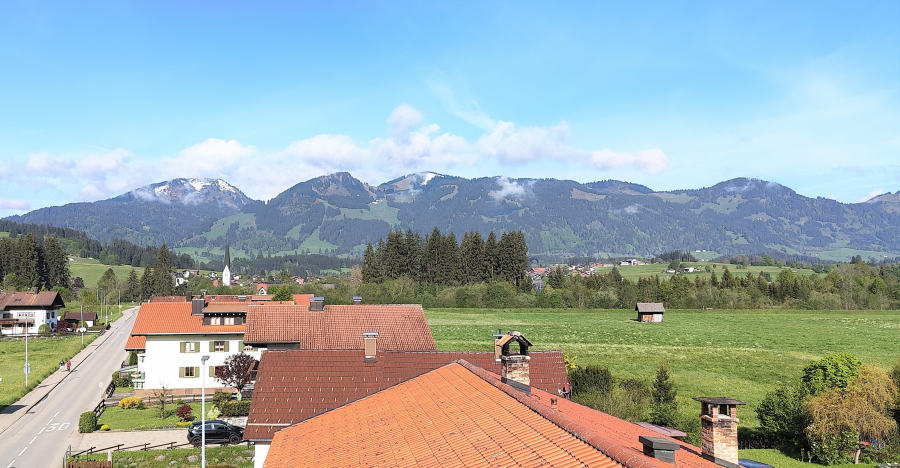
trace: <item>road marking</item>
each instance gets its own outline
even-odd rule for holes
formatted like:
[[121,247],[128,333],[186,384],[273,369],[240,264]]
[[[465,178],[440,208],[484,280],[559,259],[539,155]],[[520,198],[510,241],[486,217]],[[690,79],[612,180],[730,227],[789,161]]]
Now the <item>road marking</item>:
[[27,446],[22,449],[22,450],[18,455],[18,456],[22,456],[22,454],[26,451],[28,447]]
[[13,466],[16,460],[14,458],[7,467],[8,468],[14,467]]
[[57,417],[57,416],[59,413],[59,411],[57,411],[53,416],[53,418]]
[[37,436],[36,436],[34,437],[33,437],[29,443],[29,445],[31,444],[36,440]]
[[53,421],[53,418],[52,418],[45,424],[48,425]]
[[47,427],[42,427],[40,431],[39,431],[37,435],[40,435],[46,428]]

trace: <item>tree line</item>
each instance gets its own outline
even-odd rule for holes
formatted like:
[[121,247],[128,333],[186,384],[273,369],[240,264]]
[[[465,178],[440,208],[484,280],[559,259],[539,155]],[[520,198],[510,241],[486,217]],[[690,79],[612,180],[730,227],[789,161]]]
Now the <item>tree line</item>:
[[435,285],[458,285],[504,281],[521,290],[532,290],[531,278],[525,274],[529,264],[527,245],[522,231],[503,232],[498,240],[495,232],[490,232],[485,241],[478,231],[464,234],[460,243],[453,232],[443,235],[437,227],[432,232],[423,239],[420,234],[408,230],[404,233],[398,230],[390,232],[386,239],[380,239],[375,248],[370,242],[365,249],[361,273],[363,282],[379,283],[389,280],[407,277],[417,282]]
[[55,287],[68,288],[70,284],[70,276],[68,264],[68,258],[57,238],[48,236],[41,242],[34,233],[29,233],[15,237],[7,237],[0,239],[0,276],[3,280],[3,289],[50,289]]

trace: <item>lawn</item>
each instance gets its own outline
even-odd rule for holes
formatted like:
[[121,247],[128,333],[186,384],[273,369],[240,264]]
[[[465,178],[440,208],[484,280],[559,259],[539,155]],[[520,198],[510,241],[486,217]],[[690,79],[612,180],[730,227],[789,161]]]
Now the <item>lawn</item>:
[[[7,341],[0,341],[0,391],[0,408],[10,405],[27,393],[27,391],[37,386],[39,382],[51,374],[59,368],[59,361],[69,359],[82,349],[80,336],[69,336],[65,337],[41,338],[29,338],[28,349],[31,372],[29,376],[29,387],[25,389],[23,368],[25,360],[25,340]],[[99,335],[87,333],[84,337],[85,346],[93,341]]]
[[[770,274],[773,279],[785,267],[767,266],[748,266],[707,262],[682,262],[683,267],[693,266],[701,271],[694,273],[679,273],[692,280],[697,275],[709,276],[705,269],[708,265],[720,278],[726,266],[733,275],[744,276],[749,272],[755,276],[761,272]],[[615,267],[622,276],[631,281],[635,281],[639,278],[657,275],[661,278],[672,276],[665,272],[668,268],[668,264],[655,264],[628,266],[619,266]],[[816,274],[812,269],[794,269],[796,273],[801,275]],[[609,273],[614,267],[599,267],[594,272]]]
[[738,409],[742,426],[753,427],[759,425],[754,410],[766,393],[778,385],[795,379],[808,362],[833,352],[850,352],[862,360],[889,369],[900,357],[900,311],[808,311],[786,310],[719,311],[669,310],[662,324],[639,323],[634,320],[635,312],[623,310],[459,309],[432,309],[425,312],[439,350],[492,350],[492,334],[499,330],[519,329],[539,349],[561,349],[580,366],[597,365],[608,367],[617,378],[635,377],[650,383],[660,362],[664,359],[671,365],[676,382],[681,413],[689,417],[696,416],[700,406],[690,398],[697,396],[727,396],[746,401],[748,405]]
[[[200,448],[186,448],[184,449],[136,451],[120,451],[113,454],[113,466],[138,466],[144,468],[163,468],[199,466],[200,462]],[[244,445],[236,445],[232,446],[207,446],[206,451],[208,467],[221,466],[233,466],[239,468],[250,468],[254,466],[253,461],[254,448]],[[98,454],[88,456],[78,457],[77,460],[107,460],[107,453]]]
[[107,265],[101,264],[98,260],[91,258],[70,257],[69,267],[72,277],[80,277],[84,280],[84,285],[89,288],[96,288],[98,280],[108,268],[112,268],[115,273],[118,280],[122,282],[126,281],[132,269],[134,269],[139,277],[143,274],[143,267],[133,267],[129,265]]
[[[123,409],[117,406],[106,408],[98,420],[98,427],[106,424],[112,430],[151,429],[169,427],[177,427],[176,423],[181,420],[175,413],[178,405],[172,403],[165,406],[167,418],[161,419],[159,415],[159,406],[148,406],[144,409]],[[193,415],[196,419],[200,417],[200,402],[190,403]],[[206,408],[208,412],[212,408],[212,404],[208,404]],[[145,404],[149,401],[144,398]]]
[[[752,460],[767,464],[779,468],[809,468],[824,467],[820,464],[803,462],[788,456],[775,449],[751,449],[747,450],[739,450],[739,458]],[[830,468],[870,468],[876,465],[870,464],[861,463],[857,465],[850,463],[843,464],[829,465]]]

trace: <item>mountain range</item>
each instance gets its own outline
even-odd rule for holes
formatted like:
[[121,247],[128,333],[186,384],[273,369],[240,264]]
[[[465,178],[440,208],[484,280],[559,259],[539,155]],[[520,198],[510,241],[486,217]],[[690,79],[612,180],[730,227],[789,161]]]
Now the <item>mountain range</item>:
[[145,186],[106,200],[42,208],[7,220],[79,229],[104,242],[118,237],[140,244],[166,244],[178,251],[210,260],[221,260],[227,238],[233,257],[301,253],[359,254],[367,242],[375,242],[392,229],[411,229],[425,235],[437,226],[442,232],[495,231],[524,230],[532,257],[651,255],[672,249],[713,251],[719,254],[776,252],[839,259],[858,254],[865,258],[900,255],[900,192],[885,194],[862,203],[844,204],[830,199],[805,197],[782,185],[758,179],[736,178],[705,188],[657,192],[645,186],[616,180],[581,183],[569,180],[492,177],[470,179],[430,172],[406,175],[377,186],[368,185],[344,171],[300,182],[267,202],[253,200],[223,179],[177,179]]

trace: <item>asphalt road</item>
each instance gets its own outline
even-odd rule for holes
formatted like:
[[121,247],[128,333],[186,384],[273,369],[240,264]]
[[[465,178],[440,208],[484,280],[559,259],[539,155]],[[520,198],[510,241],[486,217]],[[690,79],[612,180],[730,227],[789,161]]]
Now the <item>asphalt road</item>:
[[82,412],[92,410],[99,401],[103,390],[109,384],[111,373],[118,369],[125,356],[124,347],[136,316],[137,307],[126,311],[121,318],[111,325],[110,336],[88,357],[60,382],[42,401],[28,409],[26,414],[0,436],[0,468],[33,468],[61,466],[67,447],[67,439],[78,431],[78,419]]

